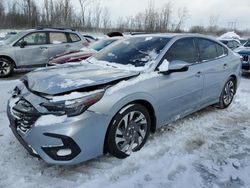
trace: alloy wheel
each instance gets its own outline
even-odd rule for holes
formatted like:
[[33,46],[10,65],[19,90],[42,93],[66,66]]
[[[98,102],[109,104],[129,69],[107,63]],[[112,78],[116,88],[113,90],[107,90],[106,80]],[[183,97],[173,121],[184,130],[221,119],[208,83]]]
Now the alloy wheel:
[[8,62],[2,61],[0,61],[0,76],[4,76],[9,74],[11,71],[11,66]]
[[235,85],[233,81],[231,80],[229,80],[226,85],[224,89],[224,94],[223,98],[225,105],[229,105],[232,101],[235,93]]
[[115,142],[117,147],[120,151],[129,155],[138,148],[140,147],[140,146],[143,142],[146,136],[148,125],[147,126],[148,123],[146,117],[141,112],[137,111],[131,111],[122,118],[119,123],[116,130],[115,137]]

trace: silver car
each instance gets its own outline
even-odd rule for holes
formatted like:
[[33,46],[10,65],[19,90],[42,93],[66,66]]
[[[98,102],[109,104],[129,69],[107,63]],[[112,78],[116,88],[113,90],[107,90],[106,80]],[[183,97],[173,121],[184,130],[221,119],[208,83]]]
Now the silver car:
[[143,147],[150,133],[154,132],[158,128],[210,105],[214,105],[219,108],[226,108],[231,104],[240,80],[241,64],[240,56],[233,52],[221,43],[207,36],[187,34],[180,35],[174,34],[157,34],[153,35],[140,35],[126,38],[112,44],[87,60],[77,65],[69,64],[37,70],[29,73],[21,79],[22,83],[14,89],[12,97],[9,101],[7,110],[11,128],[16,137],[31,154],[41,158],[48,163],[66,165],[76,164],[93,158],[108,152],[119,158],[125,158]]
[[14,69],[31,67],[35,67],[44,66],[48,63],[49,59],[59,54],[72,51],[78,50],[85,46],[87,43],[86,39],[80,34],[71,30],[67,29],[45,29],[41,28],[39,29],[34,29],[20,32],[4,41],[0,46],[0,77],[7,77],[12,73]]

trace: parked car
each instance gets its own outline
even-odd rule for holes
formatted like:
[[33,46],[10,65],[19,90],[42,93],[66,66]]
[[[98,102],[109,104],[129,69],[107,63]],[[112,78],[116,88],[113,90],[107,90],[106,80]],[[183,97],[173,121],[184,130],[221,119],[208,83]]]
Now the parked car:
[[92,43],[98,40],[98,39],[91,35],[89,35],[83,34],[84,38],[90,43]]
[[235,39],[220,39],[220,41],[226,45],[231,49],[233,50],[242,46],[241,42],[239,40]]
[[250,49],[248,46],[247,48],[243,48],[237,49],[236,53],[237,52],[240,56],[241,54],[242,60],[242,73],[245,74],[249,74],[250,72]]
[[90,44],[89,46],[78,51],[74,51],[67,53],[58,55],[55,57],[50,59],[48,66],[51,66],[60,64],[76,62],[80,62],[83,60],[84,60],[93,55],[104,48],[105,47],[118,40],[122,38],[120,37],[111,37],[109,38],[101,39],[95,42]]
[[66,29],[45,29],[41,28],[39,29],[34,29],[20,32],[4,41],[4,44],[0,46],[0,77],[6,77],[10,75],[13,71],[15,69],[26,67],[30,67],[45,66],[48,62],[50,58],[62,53],[71,51],[78,50],[87,45],[87,41],[78,33],[72,30]]
[[248,40],[249,39],[241,38],[240,37],[240,41],[243,46]]
[[212,38],[196,34],[156,34],[152,35],[140,35],[123,39],[107,47],[81,64],[56,66],[33,71],[24,76],[20,85],[15,88],[9,101],[7,111],[10,122],[10,127],[17,138],[32,155],[40,157],[48,163],[64,165],[76,164],[96,157],[108,152],[119,158],[126,158],[143,147],[150,133],[163,126],[177,119],[181,118],[210,105],[214,105],[222,109],[227,108],[232,102],[240,81],[241,65],[240,56]]

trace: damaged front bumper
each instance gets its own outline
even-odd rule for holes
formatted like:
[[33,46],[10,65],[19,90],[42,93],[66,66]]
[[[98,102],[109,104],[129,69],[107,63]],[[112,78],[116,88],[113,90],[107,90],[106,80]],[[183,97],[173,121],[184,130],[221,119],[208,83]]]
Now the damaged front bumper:
[[[82,115],[74,117],[66,117],[63,121],[57,122],[56,121],[52,122],[48,121],[48,124],[39,124],[39,120],[42,116],[29,120],[33,122],[29,127],[24,122],[28,124],[27,119],[21,119],[19,118],[28,116],[24,114],[16,114],[15,107],[9,104],[12,103],[16,99],[11,98],[7,107],[7,111],[10,123],[10,127],[15,136],[24,147],[31,155],[42,159],[51,164],[68,165],[73,165],[93,158],[102,155],[104,146],[105,134],[109,124],[111,117],[86,110]],[[46,115],[42,117],[46,119]]]

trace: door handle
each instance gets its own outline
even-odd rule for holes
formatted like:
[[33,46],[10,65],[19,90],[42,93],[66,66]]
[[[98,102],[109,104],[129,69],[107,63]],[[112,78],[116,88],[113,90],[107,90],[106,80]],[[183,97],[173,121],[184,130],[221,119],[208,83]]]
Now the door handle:
[[41,50],[45,50],[49,48],[47,47],[40,47]]
[[66,45],[67,48],[71,47],[71,45]]
[[201,77],[202,72],[200,71],[196,73],[195,76],[197,77]]
[[228,68],[228,64],[224,64],[223,67],[224,69]]

